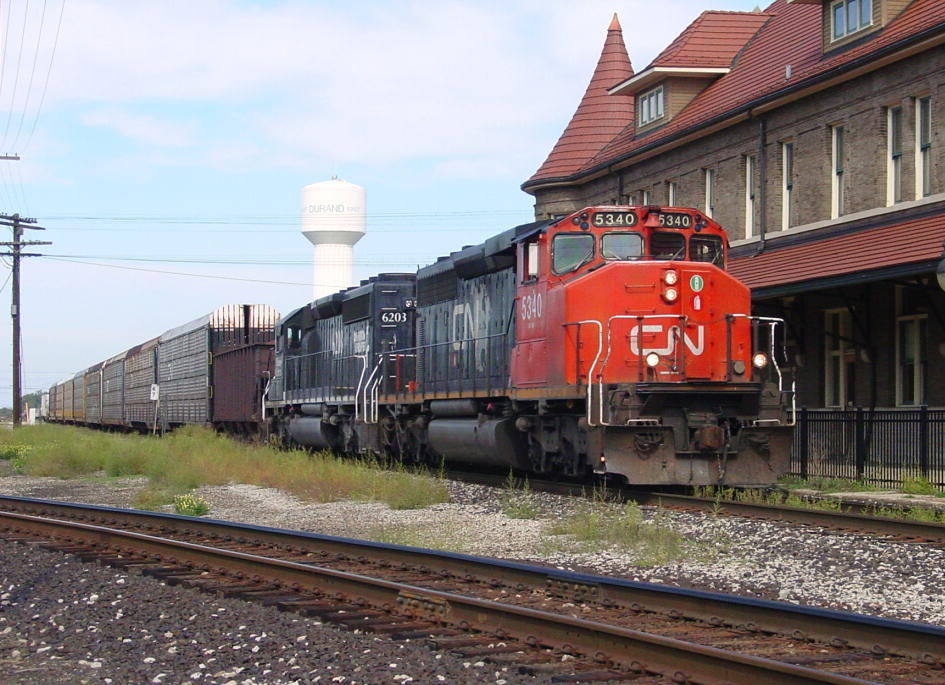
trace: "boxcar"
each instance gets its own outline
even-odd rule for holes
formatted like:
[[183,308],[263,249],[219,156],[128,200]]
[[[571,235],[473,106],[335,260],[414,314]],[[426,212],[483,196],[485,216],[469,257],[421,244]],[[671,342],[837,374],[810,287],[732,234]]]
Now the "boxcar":
[[124,365],[124,405],[125,425],[141,429],[154,427],[156,416],[155,402],[150,399],[150,387],[156,382],[155,363],[158,339],[156,338],[133,348],[127,352]]
[[124,374],[126,351],[109,359],[103,364],[102,375],[102,424],[107,425],[123,425],[125,421],[124,408]]
[[75,420],[74,405],[74,378],[70,378],[61,383],[62,405],[61,420],[65,422],[72,422]]
[[89,368],[85,373],[85,422],[90,425],[100,425],[102,421],[102,369],[104,362],[100,363]]
[[258,429],[265,419],[264,396],[269,386],[273,371],[274,327],[278,320],[278,312],[272,308],[264,305],[231,305],[239,308],[239,312],[230,312],[230,325],[213,329],[211,338],[213,349],[212,378],[212,423],[233,432],[250,432]]
[[[241,356],[235,350],[259,345],[272,346],[272,327],[279,314],[267,305],[226,305],[194,321],[166,332],[159,339],[157,356],[158,366],[157,376],[160,387],[160,414],[162,425],[168,427],[185,424],[210,424],[214,418],[215,389],[222,402],[221,416],[226,415],[228,421],[253,421],[255,403],[257,379],[253,375],[242,383],[235,376],[240,370],[249,370],[243,366],[254,354],[247,351]],[[218,353],[223,367],[218,375],[221,388],[215,388],[213,367]],[[226,351],[234,351],[233,357],[227,358]]]

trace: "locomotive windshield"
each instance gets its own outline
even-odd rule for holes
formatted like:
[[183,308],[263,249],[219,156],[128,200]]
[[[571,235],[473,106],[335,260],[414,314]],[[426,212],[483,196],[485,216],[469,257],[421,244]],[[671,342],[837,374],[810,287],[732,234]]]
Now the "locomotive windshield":
[[721,238],[717,236],[707,235],[702,236],[693,236],[690,240],[690,257],[692,261],[706,262],[711,263],[721,268],[724,268],[724,251]]
[[556,274],[568,273],[575,270],[592,259],[594,255],[595,245],[595,237],[591,234],[575,234],[560,234],[555,237],[553,243],[553,269]]
[[602,238],[601,247],[602,258],[609,260],[628,260],[637,259],[643,256],[643,239],[641,235],[637,233],[619,232],[606,233]]
[[651,254],[653,259],[662,260],[670,260],[681,259],[685,257],[686,243],[684,235],[678,233],[674,233],[662,231],[656,231],[651,235],[650,242]]

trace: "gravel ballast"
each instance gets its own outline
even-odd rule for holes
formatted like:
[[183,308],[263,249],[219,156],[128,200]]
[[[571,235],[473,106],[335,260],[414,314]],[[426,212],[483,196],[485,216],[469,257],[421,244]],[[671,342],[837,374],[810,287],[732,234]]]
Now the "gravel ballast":
[[[210,517],[342,536],[391,539],[391,532],[410,531],[410,540],[479,555],[538,562],[560,568],[787,601],[889,617],[945,625],[945,550],[921,544],[902,543],[870,536],[838,533],[816,528],[706,514],[645,509],[645,515],[677,530],[708,553],[688,556],[660,565],[640,567],[636,553],[611,549],[582,550],[546,532],[551,522],[573,512],[579,505],[574,498],[534,492],[528,494],[542,514],[535,520],[511,519],[502,512],[503,491],[483,486],[454,482],[450,484],[451,502],[417,510],[393,511],[383,504],[345,501],[325,504],[304,503],[280,491],[245,485],[200,488],[196,493],[210,502]],[[126,583],[152,583],[151,593],[171,593],[162,601],[166,619],[148,618],[144,624],[185,625],[190,616],[218,605],[228,609],[191,634],[201,649],[218,649],[217,642],[250,642],[252,630],[234,638],[238,625],[264,625],[286,631],[267,643],[266,659],[282,656],[275,644],[287,644],[301,619],[233,600],[224,603],[194,593],[193,608],[179,608],[169,597],[184,591],[145,578],[127,577]],[[140,482],[93,482],[12,476],[0,478],[0,493],[128,507]],[[14,547],[0,576],[5,592],[32,584],[32,597],[45,597],[46,587],[41,580],[50,574],[65,577],[81,573],[115,573],[47,553]],[[378,643],[372,638],[332,630],[302,651],[324,665],[335,651],[355,654]],[[91,642],[86,657],[71,649],[76,670],[83,673],[94,667],[82,666],[77,660],[99,660],[103,670],[115,659],[127,661],[122,641],[109,639]],[[433,667],[451,668],[448,682],[517,682],[525,676],[480,671],[472,675],[462,662],[448,665],[439,658]],[[232,677],[233,682],[290,682],[293,674],[250,665],[250,670]],[[351,672],[355,665],[349,662],[343,675],[359,682],[395,682],[395,674],[416,678],[406,666],[400,673]],[[375,651],[364,664],[397,663],[390,654],[401,654],[406,646],[382,641],[384,651]],[[36,635],[21,635],[28,612],[22,609],[12,634],[0,634],[0,649],[10,649],[10,639],[37,640]],[[76,597],[63,601],[75,609],[64,613],[82,623],[81,615],[95,608]],[[415,673],[424,672],[434,655],[424,648],[417,648]],[[43,601],[34,621],[62,633],[50,623],[52,608]],[[265,623],[235,618],[235,626],[225,623],[243,611],[266,613]],[[163,682],[183,682],[189,675],[180,670]],[[67,566],[52,573],[49,558]],[[141,673],[154,679],[159,671],[148,667]],[[37,569],[23,571],[21,561],[34,563]],[[88,676],[98,682],[104,672],[97,669]],[[0,619],[11,616],[8,606],[1,606]],[[58,584],[59,590],[79,591],[68,584]],[[221,667],[214,672],[228,672],[237,666]],[[186,656],[199,662],[203,652]],[[33,654],[39,646],[28,646],[25,651]],[[345,646],[351,639],[359,642],[357,647]]]
[[323,625],[320,621],[235,599],[219,599],[194,590],[168,586],[150,578],[83,562],[69,556],[20,544],[5,544],[0,599],[0,682],[9,683],[212,683],[235,685],[298,683],[544,683],[548,678],[521,676],[474,659],[461,659],[428,649],[422,641],[395,641]]

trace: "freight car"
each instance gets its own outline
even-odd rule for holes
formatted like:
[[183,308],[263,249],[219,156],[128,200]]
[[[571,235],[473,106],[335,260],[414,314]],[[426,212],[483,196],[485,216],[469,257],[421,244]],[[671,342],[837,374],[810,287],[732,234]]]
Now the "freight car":
[[[186,424],[212,425],[240,433],[259,432],[264,426],[263,396],[271,376],[274,326],[279,317],[278,312],[268,305],[226,305],[200,318],[122,352],[50,388],[50,406],[49,421],[115,429],[146,431],[164,430]],[[151,395],[156,385],[157,395]]]
[[787,471],[793,428],[793,394],[778,363],[783,321],[751,316],[749,289],[725,271],[728,245],[723,227],[696,210],[670,207],[590,207],[559,219],[518,226],[409,274],[382,274],[352,289],[322,298],[287,315],[276,328],[276,371],[268,397],[273,430],[287,443],[352,452],[372,451],[409,462],[456,461],[541,474],[580,477],[595,473],[641,484],[767,484]]

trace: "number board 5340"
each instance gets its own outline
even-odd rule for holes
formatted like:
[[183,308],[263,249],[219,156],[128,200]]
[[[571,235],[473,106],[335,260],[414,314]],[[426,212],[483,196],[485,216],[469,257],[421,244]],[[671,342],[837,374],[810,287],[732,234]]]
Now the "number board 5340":
[[659,227],[678,228],[690,228],[692,225],[692,218],[690,214],[668,212],[668,213],[659,213]]
[[593,217],[593,225],[599,227],[631,227],[637,224],[638,218],[636,214],[632,212],[610,212],[604,211],[602,212],[596,212]]

